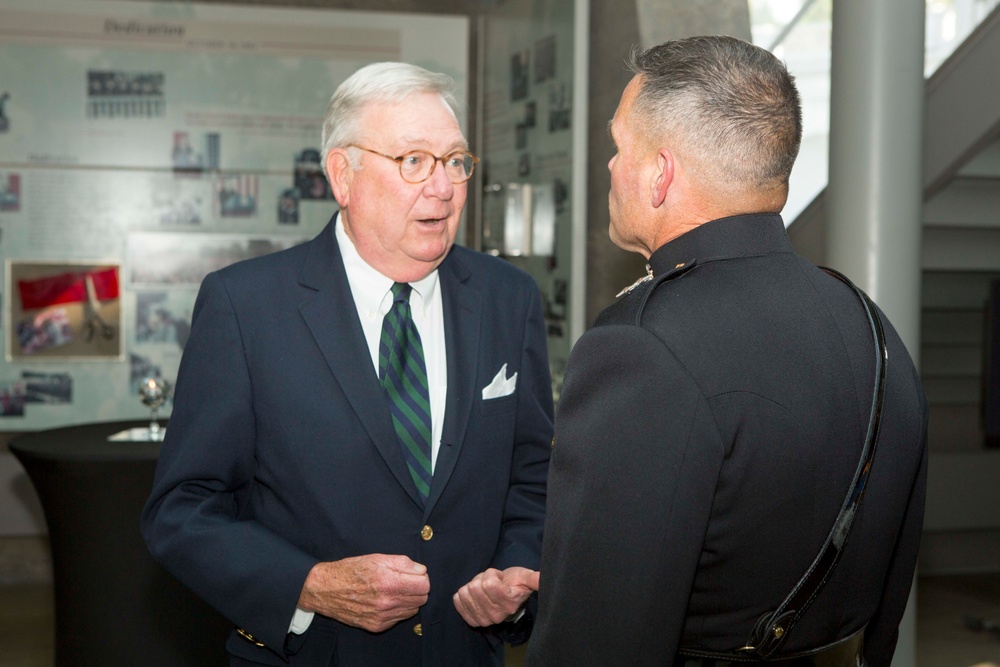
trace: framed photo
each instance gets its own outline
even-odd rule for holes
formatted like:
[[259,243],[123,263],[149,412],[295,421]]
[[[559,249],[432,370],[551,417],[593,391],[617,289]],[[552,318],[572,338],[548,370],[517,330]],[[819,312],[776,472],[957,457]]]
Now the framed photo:
[[308,240],[308,237],[285,235],[264,236],[229,234],[190,234],[167,232],[139,232],[129,234],[126,245],[127,287],[132,288],[150,288],[161,289],[171,287],[197,288],[208,273],[239,261],[286,249]]
[[536,42],[535,47],[534,82],[539,83],[554,78],[556,71],[556,39],[555,35],[550,35]]
[[123,360],[120,264],[103,262],[65,262],[8,260],[6,264],[6,359],[10,361]]
[[511,73],[510,96],[512,102],[526,98],[528,94],[529,78],[529,68],[530,56],[528,50],[523,50],[514,54],[511,58]]

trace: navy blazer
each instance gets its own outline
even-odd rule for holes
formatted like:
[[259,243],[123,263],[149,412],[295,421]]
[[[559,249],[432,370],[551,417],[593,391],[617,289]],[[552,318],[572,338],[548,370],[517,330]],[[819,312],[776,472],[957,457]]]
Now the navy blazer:
[[[151,494],[142,516],[142,532],[154,557],[180,580],[265,647],[232,633],[226,645],[235,664],[410,665],[502,665],[502,645],[494,633],[468,627],[455,610],[451,596],[481,570],[519,565],[537,570],[539,565],[552,420],[551,388],[539,288],[530,276],[502,260],[455,246],[439,267],[446,345],[448,391],[441,443],[427,506],[423,508],[403,459],[388,408],[368,351],[331,222],[313,241],[288,250],[239,263],[208,275],[201,286],[177,381],[174,405]],[[428,602],[415,617],[377,635],[317,615],[304,635],[286,634],[305,578],[315,563],[372,553],[401,554],[427,566],[431,588]],[[482,391],[507,363],[507,377],[518,372],[514,394],[483,401]]]

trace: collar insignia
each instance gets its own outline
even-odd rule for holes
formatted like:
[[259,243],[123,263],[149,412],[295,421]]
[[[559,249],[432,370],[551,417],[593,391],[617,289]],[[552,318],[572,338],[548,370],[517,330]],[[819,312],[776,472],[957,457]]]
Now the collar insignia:
[[638,279],[630,285],[619,292],[616,296],[617,298],[629,293],[641,284],[653,280],[653,272],[649,264],[647,262],[646,267],[647,274]]

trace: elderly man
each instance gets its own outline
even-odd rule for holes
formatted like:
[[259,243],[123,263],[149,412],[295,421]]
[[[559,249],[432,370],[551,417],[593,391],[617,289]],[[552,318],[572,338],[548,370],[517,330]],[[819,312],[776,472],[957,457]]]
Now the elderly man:
[[227,645],[232,665],[447,666],[502,665],[504,642],[526,639],[537,580],[552,424],[552,400],[539,289],[528,275],[495,258],[453,246],[475,162],[458,123],[450,78],[397,62],[365,66],[341,84],[331,100],[323,128],[325,169],[341,211],[314,240],[296,248],[231,266],[205,277],[177,382],[174,409],[141,528],[155,559],[236,625]]
[[733,37],[697,37],[662,44],[639,55],[609,130],[618,152],[610,161],[610,236],[617,245],[647,257],[649,274],[622,293],[578,342],[570,357],[556,422],[542,563],[539,614],[527,656],[529,665],[709,665],[720,667],[783,658],[774,664],[888,667],[912,581],[923,515],[926,472],[926,401],[915,369],[898,335],[864,294],[793,253],[780,215],[801,136],[800,102],[792,79],[774,55]]

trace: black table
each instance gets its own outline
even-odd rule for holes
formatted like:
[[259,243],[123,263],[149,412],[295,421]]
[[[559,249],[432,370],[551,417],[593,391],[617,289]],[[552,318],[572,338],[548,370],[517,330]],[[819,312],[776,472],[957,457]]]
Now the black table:
[[108,441],[107,436],[129,428],[149,425],[148,421],[98,423],[54,429],[18,436],[8,445],[29,476],[39,496],[47,522],[51,544],[55,601],[55,654],[57,667],[124,666],[162,667],[228,665],[224,642],[233,625],[185,588],[151,559],[139,532],[139,515],[151,488],[160,442]]

